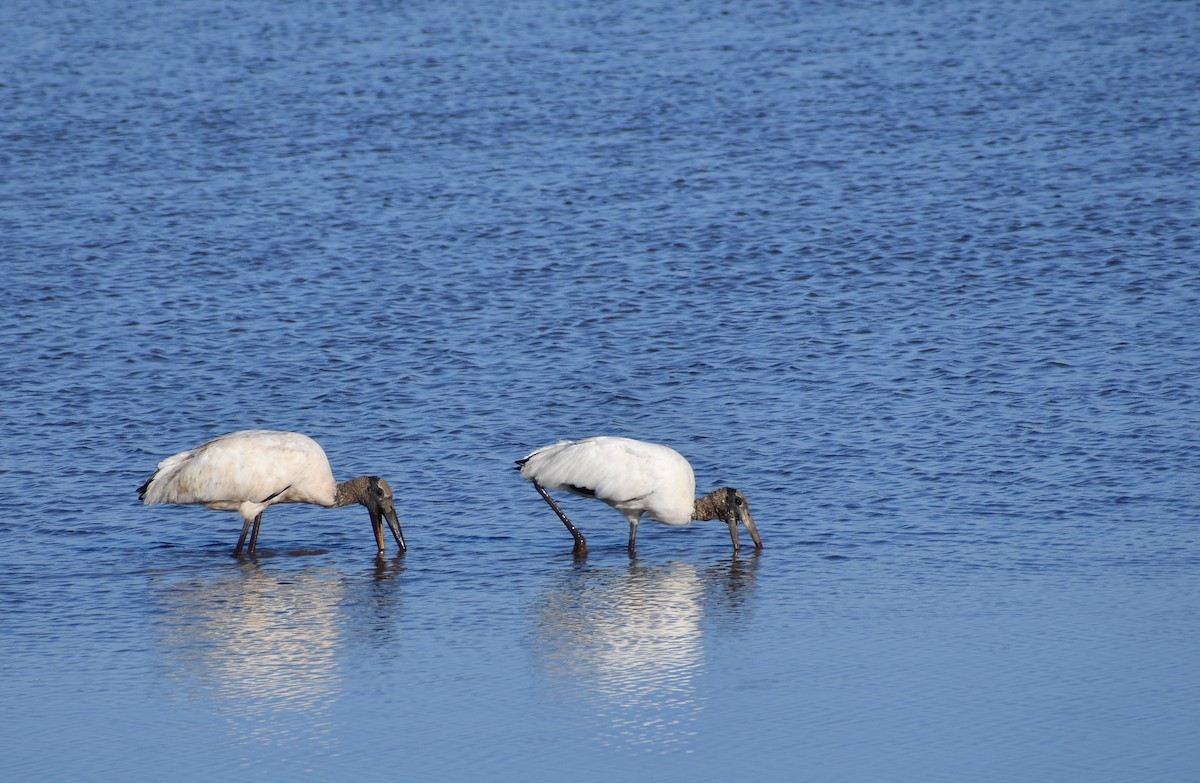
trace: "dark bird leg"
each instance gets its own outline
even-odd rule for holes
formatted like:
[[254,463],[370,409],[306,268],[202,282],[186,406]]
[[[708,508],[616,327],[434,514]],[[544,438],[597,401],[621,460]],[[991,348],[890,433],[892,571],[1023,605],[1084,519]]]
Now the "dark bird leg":
[[261,511],[255,518],[252,532],[250,538],[248,550],[248,554],[252,556],[256,553],[256,545],[261,525],[262,515]]
[[[253,529],[250,538],[248,554],[252,556],[255,554],[257,540],[260,530],[263,512],[261,510],[253,520]],[[268,503],[290,489],[291,483],[289,485],[265,498],[261,503]],[[241,546],[241,540],[239,540],[239,546],[234,555],[240,554]],[[242,536],[243,540],[247,531],[243,526]]]
[[253,519],[246,519],[243,525],[237,546],[234,553],[234,557],[240,557],[248,533],[252,525],[254,526],[254,537],[251,541],[250,553],[253,554],[258,531],[258,526],[261,521],[261,512]]
[[555,512],[573,536],[575,543],[574,542],[573,554],[577,557],[586,557],[587,553],[587,549],[586,542],[583,536],[579,531],[566,516],[559,507],[542,486],[535,482],[532,483],[534,487]]

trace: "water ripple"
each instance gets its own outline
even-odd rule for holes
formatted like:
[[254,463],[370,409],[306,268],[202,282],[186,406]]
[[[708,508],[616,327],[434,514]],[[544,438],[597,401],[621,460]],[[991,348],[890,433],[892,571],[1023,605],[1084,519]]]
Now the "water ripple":
[[[260,763],[264,776],[373,777],[468,778],[500,767],[523,779],[728,776],[740,768],[727,743],[756,747],[756,775],[789,780],[801,766],[816,779],[1181,779],[1196,769],[1192,687],[1182,664],[1196,639],[1200,374],[1195,14],[1187,3],[829,3],[679,4],[510,1],[124,4],[0,4],[3,69],[0,318],[0,649],[17,777],[147,779],[169,766],[213,779]],[[194,508],[139,507],[134,490],[166,454],[245,426],[304,430],[323,444],[338,475],[383,474],[395,488],[411,552],[376,564],[364,518],[349,510],[272,509],[269,544],[256,564],[228,558],[238,518]],[[700,488],[735,485],[751,498],[767,550],[733,561],[719,525],[643,529],[637,562],[627,560],[620,518],[594,502],[574,509],[596,552],[577,567],[563,530],[511,463],[550,439],[602,433],[670,442],[692,461]]]

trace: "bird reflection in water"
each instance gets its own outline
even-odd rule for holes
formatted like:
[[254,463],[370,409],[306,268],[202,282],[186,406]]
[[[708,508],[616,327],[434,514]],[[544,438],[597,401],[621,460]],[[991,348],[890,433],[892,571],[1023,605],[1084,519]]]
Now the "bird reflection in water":
[[572,568],[550,584],[538,612],[537,647],[545,671],[565,699],[590,709],[602,742],[632,749],[659,752],[686,751],[695,733],[693,725],[705,707],[697,683],[704,667],[702,618],[712,609],[721,617],[745,608],[745,598],[758,558],[746,563],[737,559],[706,570],[684,561],[647,566],[633,562],[629,567],[592,569]]
[[330,724],[321,718],[341,694],[342,684],[336,652],[340,642],[339,612],[346,590],[344,576],[334,569],[310,568],[290,573],[274,573],[252,563],[216,576],[206,574],[156,585],[156,596],[166,613],[163,625],[164,658],[172,676],[193,686],[199,695],[214,702],[245,737],[272,743],[321,741],[330,731]]

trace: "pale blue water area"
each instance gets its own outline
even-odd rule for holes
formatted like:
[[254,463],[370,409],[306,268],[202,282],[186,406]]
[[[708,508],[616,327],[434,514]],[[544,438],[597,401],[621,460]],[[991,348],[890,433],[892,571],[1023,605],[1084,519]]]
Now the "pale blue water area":
[[[512,781],[1194,781],[1200,779],[1200,56],[1200,10],[1190,1],[695,2],[236,0],[124,4],[103,0],[0,3],[0,778],[6,781],[317,780]],[[257,559],[231,557],[241,520],[197,507],[140,506],[135,491],[162,458],[226,431],[255,427],[305,431],[323,444],[339,478],[375,472],[392,482],[410,551],[377,560],[364,509],[276,508],[266,513]],[[571,537],[512,464],[539,445],[597,433],[668,442],[691,459],[701,491],[728,484],[747,493],[766,548],[733,557],[723,524],[643,525],[631,560],[620,515],[593,500],[560,498],[592,547],[585,562],[571,558]]]

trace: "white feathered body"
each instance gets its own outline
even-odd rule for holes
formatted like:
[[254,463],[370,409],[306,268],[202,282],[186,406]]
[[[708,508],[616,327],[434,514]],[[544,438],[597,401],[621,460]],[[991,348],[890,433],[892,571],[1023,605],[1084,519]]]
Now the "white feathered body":
[[241,512],[244,517],[251,518],[268,506],[280,503],[308,503],[332,507],[337,486],[324,450],[312,439],[300,433],[262,430],[247,430],[227,434],[163,460],[146,486],[142,501],[147,504],[201,504],[211,509]]
[[663,445],[614,436],[600,436],[577,440],[564,440],[537,450],[526,457],[519,470],[523,478],[535,482],[548,490],[561,490],[599,498],[634,521],[643,513],[655,520],[671,525],[686,525],[691,522],[695,499],[695,480],[693,471],[687,460],[675,450]]

